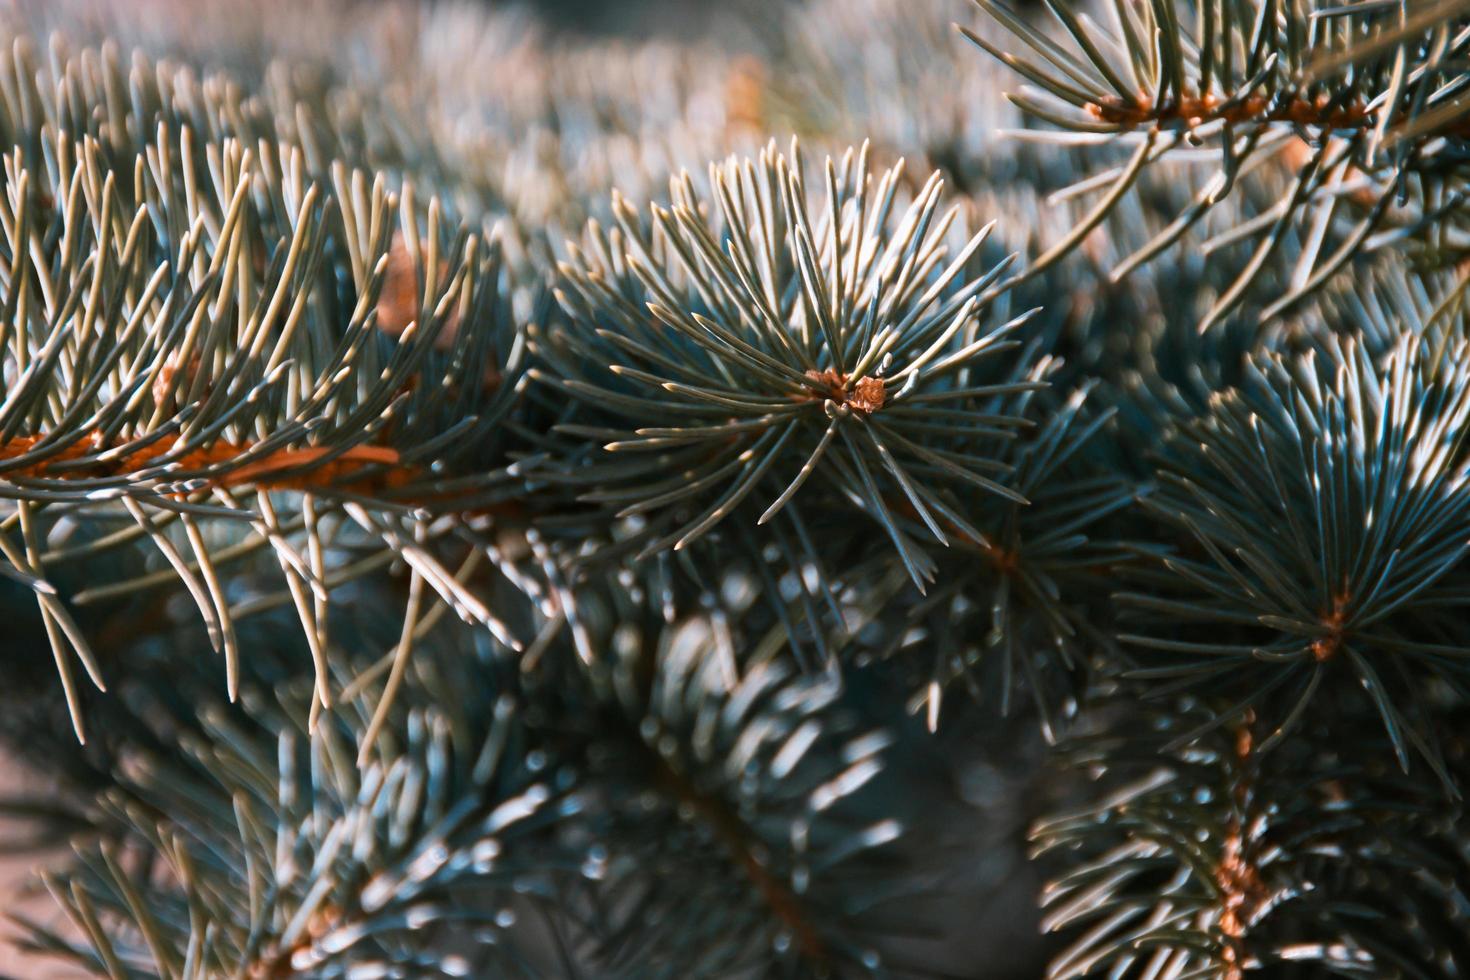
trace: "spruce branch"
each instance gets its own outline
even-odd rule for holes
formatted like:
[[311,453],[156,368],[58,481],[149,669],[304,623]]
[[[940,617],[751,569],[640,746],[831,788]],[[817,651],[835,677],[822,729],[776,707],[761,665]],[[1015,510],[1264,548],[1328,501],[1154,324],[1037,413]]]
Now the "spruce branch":
[[1067,933],[1073,940],[1051,963],[1048,977],[1207,976],[1235,980],[1254,975],[1422,978],[1457,975],[1464,969],[1463,910],[1455,905],[1468,883],[1461,828],[1424,787],[1380,766],[1365,741],[1319,740],[1323,729],[1264,755],[1259,750],[1264,726],[1248,714],[1191,742],[1186,750],[1158,752],[1158,745],[1208,720],[1210,711],[1192,701],[1144,709],[1143,717],[1114,723],[1115,731],[1078,737],[1062,757],[1092,770],[1106,790],[1099,803],[1038,822],[1032,834],[1039,859],[1067,861],[1042,895],[1048,929]]
[[[189,696],[176,699],[129,687],[130,713],[109,712],[130,734],[118,743],[119,763],[92,819],[101,843],[82,845],[69,869],[46,877],[46,884],[77,928],[68,936],[31,924],[31,942],[100,974],[115,977],[460,976],[487,970],[506,976],[543,976],[517,941],[512,910],[551,892],[553,879],[576,867],[578,858],[556,840],[555,826],[579,808],[564,771],[537,768],[512,688],[496,689],[494,662],[477,662],[463,649],[418,663],[420,684],[392,710],[392,733],[360,767],[350,751],[369,719],[355,704],[326,716],[310,734],[303,726],[315,684],[287,682],[273,694],[256,685],[269,674],[251,674],[239,705],[224,704],[195,657],[175,666]],[[437,696],[450,690],[459,695],[439,706]]]
[[1220,725],[1253,711],[1270,730],[1267,746],[1286,740],[1328,692],[1358,688],[1373,703],[1401,765],[1420,754],[1453,791],[1433,728],[1422,713],[1436,682],[1461,691],[1462,657],[1447,620],[1464,600],[1456,572],[1470,537],[1470,511],[1461,488],[1467,476],[1462,423],[1470,409],[1470,382],[1462,368],[1461,340],[1453,340],[1440,356],[1431,336],[1404,336],[1380,367],[1352,340],[1331,343],[1322,354],[1257,357],[1242,390],[1217,397],[1204,417],[1184,423],[1162,460],[1158,490],[1144,501],[1150,513],[1182,533],[1179,549],[1160,553],[1119,600],[1136,623],[1122,639],[1148,656],[1137,676],[1160,687],[1229,699]]
[[[864,617],[851,632],[874,635],[846,656],[899,662],[910,689],[908,705],[934,731],[941,722],[941,706],[949,688],[957,685],[978,702],[1008,715],[1017,696],[1031,700],[1048,741],[1063,730],[1101,653],[1114,649],[1110,633],[1098,625],[1108,612],[1088,599],[1105,592],[1111,565],[1128,557],[1120,543],[1094,537],[1134,502],[1137,489],[1105,468],[1099,443],[1115,412],[1092,407],[1096,393],[1089,385],[1059,404],[1050,391],[1017,394],[1008,399],[1007,413],[1040,420],[1020,438],[999,445],[999,458],[1013,468],[1013,485],[1031,502],[1024,506],[987,494],[963,494],[960,508],[972,530],[953,529],[953,547],[941,557],[938,584],[930,593],[913,601],[877,590],[863,593],[866,605],[853,613]],[[1043,358],[1027,375],[1047,379],[1059,366]]]
[[[11,575],[35,591],[81,734],[74,663],[101,687],[101,670],[52,578],[60,562],[149,541],[174,573],[156,580],[186,585],[200,609],[234,692],[239,672],[234,601],[218,566],[258,550],[275,556],[318,663],[318,706],[331,704],[324,665],[321,604],[346,570],[324,566],[322,529],[355,526],[387,556],[407,562],[454,611],[516,644],[500,620],[416,533],[431,516],[451,514],[470,524],[519,505],[520,488],[506,420],[520,403],[526,349],[513,307],[513,284],[497,239],[448,221],[437,199],[420,209],[411,184],[389,191],[386,180],[336,166],[314,174],[299,147],[262,141],[250,148],[231,136],[212,143],[162,111],[115,114],[106,134],[69,137],[72,100],[39,102],[53,115],[34,118],[34,104],[23,99],[9,117],[17,126],[0,214],[5,291],[0,339],[9,386],[0,409],[0,497],[9,501],[0,542]],[[133,527],[63,547],[50,540],[57,527],[120,519]],[[137,585],[93,581],[86,597],[94,601]]]
[[[547,736],[561,758],[586,758],[586,771],[606,796],[590,815],[601,855],[594,892],[603,922],[599,968],[616,976],[729,976],[793,972],[809,975],[879,975],[892,968],[883,950],[890,931],[904,929],[903,902],[926,902],[935,885],[911,869],[902,873],[894,851],[906,830],[904,808],[880,804],[896,776],[888,767],[900,733],[871,722],[837,675],[801,674],[786,655],[780,624],[763,629],[760,605],[742,611],[722,605],[707,613],[666,623],[649,608],[628,607],[626,599],[584,588],[577,593],[596,654],[589,663],[578,656],[553,657],[537,688],[539,711],[530,721],[553,725]],[[604,603],[620,609],[611,635],[600,632],[596,610]]]
[[[957,210],[939,215],[940,180],[932,177],[905,211],[896,211],[897,169],[870,184],[866,150],[826,164],[824,201],[811,206],[796,146],[788,159],[769,147],[756,161],[729,160],[709,174],[719,224],[687,175],[673,181],[671,208],[655,206],[646,225],[626,202],[615,202],[617,227],[605,233],[596,223],[563,271],[568,328],[532,338],[536,353],[548,365],[531,376],[596,410],[634,420],[635,428],[577,429],[578,434],[607,435],[607,457],[578,460],[568,479],[595,486],[585,499],[616,505],[618,517],[675,514],[643,553],[688,546],[751,497],[762,502],[761,524],[780,514],[812,477],[882,526],[919,588],[932,578],[934,565],[915,535],[946,545],[954,508],[938,480],[959,481],[1017,501],[1020,496],[996,479],[1005,469],[966,450],[1024,424],[1023,420],[984,411],[985,402],[1036,383],[975,384],[971,366],[1017,345],[1009,336],[1027,316],[984,330],[980,319],[1008,262],[975,279],[961,279],[968,259],[986,239],[987,225],[950,258],[944,242]],[[937,417],[950,422],[936,435],[917,424]],[[896,506],[908,507],[916,519],[902,520]]]
[[[1284,200],[1243,230],[1258,240],[1251,262],[1203,320],[1215,324],[1241,301],[1253,277],[1295,223],[1309,229],[1308,245],[1295,260],[1291,289],[1266,311],[1276,313],[1322,285],[1357,253],[1407,239],[1442,240],[1460,215],[1466,175],[1462,157],[1470,112],[1462,66],[1470,40],[1462,5],[1453,0],[1410,6],[1365,2],[1333,7],[1216,0],[1189,3],[1113,4],[1106,28],[1058,3],[1047,3],[1065,37],[1054,41],[997,0],[976,0],[980,7],[1026,47],[1025,56],[1005,52],[985,38],[965,30],[969,39],[1037,87],[1009,97],[1024,111],[1063,130],[1135,146],[1131,164],[1086,180],[1089,187],[1107,188],[1099,212],[1115,205],[1143,168],[1165,158],[1182,145],[1210,147],[1220,166],[1174,223],[1117,270],[1118,276],[1169,246],[1221,202],[1265,159],[1277,155],[1296,176]],[[1342,226],[1330,250],[1322,230]]]

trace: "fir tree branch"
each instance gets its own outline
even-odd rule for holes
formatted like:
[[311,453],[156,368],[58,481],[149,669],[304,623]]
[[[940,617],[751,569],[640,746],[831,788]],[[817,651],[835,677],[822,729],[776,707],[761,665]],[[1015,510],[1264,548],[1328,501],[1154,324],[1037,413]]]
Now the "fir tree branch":
[[[1462,159],[1470,110],[1458,64],[1469,41],[1460,4],[1447,0],[1410,9],[1370,2],[1328,7],[1204,0],[1197,4],[1114,5],[1111,29],[1056,3],[1047,3],[1066,39],[1055,42],[997,0],[977,0],[981,8],[1025,46],[1028,58],[1004,52],[984,37],[965,30],[970,40],[1036,85],[1041,95],[1011,95],[1020,108],[1055,126],[1104,139],[1134,134],[1147,142],[1169,133],[1166,149],[1183,142],[1214,147],[1221,169],[1179,219],[1171,241],[1227,197],[1240,175],[1261,156],[1306,143],[1290,167],[1297,172],[1298,185],[1259,245],[1256,260],[1203,322],[1214,325],[1238,304],[1255,269],[1277,246],[1289,221],[1346,224],[1340,249],[1322,257],[1314,247],[1301,255],[1291,291],[1268,312],[1276,312],[1322,285],[1354,253],[1383,243],[1379,230],[1393,225],[1392,239],[1432,236],[1454,222],[1466,177]],[[1113,208],[1128,182],[1099,175],[1102,186],[1112,186],[1102,205]],[[1363,203],[1361,218],[1344,218],[1342,204]],[[1157,252],[1148,247],[1123,265],[1129,269]],[[1166,156],[1162,150],[1147,157],[1149,164]]]

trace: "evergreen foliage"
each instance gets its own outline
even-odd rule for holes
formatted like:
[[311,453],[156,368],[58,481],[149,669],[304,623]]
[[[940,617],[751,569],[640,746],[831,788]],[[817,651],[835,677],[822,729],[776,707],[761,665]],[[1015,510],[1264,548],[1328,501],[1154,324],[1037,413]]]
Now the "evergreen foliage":
[[529,8],[420,0],[218,2],[62,0],[0,11],[0,600],[13,624],[0,724],[7,751],[55,777],[50,798],[10,798],[6,810],[73,849],[40,873],[58,911],[16,915],[20,943],[43,959],[111,978],[430,977],[1457,977],[1470,976],[1470,838],[1464,830],[1470,373],[1463,258],[1469,16],[1459,0],[1155,0],[1006,7],[1000,0],[820,0],[738,4],[704,36],[629,39],[560,33]]

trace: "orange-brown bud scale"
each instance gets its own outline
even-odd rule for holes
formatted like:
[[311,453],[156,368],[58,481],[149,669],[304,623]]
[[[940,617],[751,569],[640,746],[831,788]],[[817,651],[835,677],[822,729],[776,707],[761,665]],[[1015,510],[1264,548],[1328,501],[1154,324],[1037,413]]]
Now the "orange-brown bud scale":
[[1255,122],[1281,122],[1326,129],[1353,129],[1371,125],[1372,117],[1365,107],[1358,103],[1342,106],[1330,106],[1330,100],[1323,95],[1313,99],[1298,98],[1276,102],[1264,96],[1255,96],[1236,102],[1222,101],[1214,94],[1192,95],[1155,104],[1146,96],[1130,102],[1115,96],[1086,105],[1086,109],[1093,117],[1105,122],[1132,128],[1152,123],[1159,124],[1184,121],[1191,129],[1218,119],[1232,123]]
[[[320,447],[278,449],[221,473],[210,482],[220,487],[251,485],[263,489],[320,489],[333,486],[360,491],[376,491],[408,485],[418,474],[416,467],[403,467],[397,449],[362,444],[333,455],[334,449]],[[176,450],[180,437],[169,435],[129,450],[126,445],[108,446],[95,432],[35,462],[11,469],[0,468],[0,478],[81,479],[125,475],[147,467]],[[241,458],[252,449],[251,444],[216,442],[188,451],[171,460],[185,471],[203,470]],[[15,436],[0,445],[0,462],[17,459],[31,452],[46,436]],[[78,468],[56,469],[56,465],[101,453],[114,448],[119,450],[115,456]],[[367,467],[376,465],[388,469],[351,481]]]
[[886,388],[883,379],[873,376],[866,376],[859,379],[849,387],[849,377],[829,368],[820,372],[813,370],[806,372],[806,377],[822,385],[825,390],[812,398],[824,398],[866,414],[872,414],[882,408],[886,399]]

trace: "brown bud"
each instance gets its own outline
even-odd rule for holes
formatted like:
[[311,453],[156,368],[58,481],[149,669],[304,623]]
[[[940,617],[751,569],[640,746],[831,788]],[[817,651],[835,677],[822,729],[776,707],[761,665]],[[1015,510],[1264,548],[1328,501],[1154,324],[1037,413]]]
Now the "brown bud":
[[867,376],[858,380],[847,399],[847,404],[853,408],[868,414],[872,414],[883,406],[886,396],[885,386],[882,379],[874,376]]
[[[395,234],[389,250],[383,283],[376,306],[378,328],[395,337],[401,335],[411,323],[419,320],[423,285],[415,262],[407,247],[404,235],[400,231]],[[446,322],[434,340],[434,347],[439,350],[447,350],[453,347],[459,329],[459,312],[457,307],[449,309]],[[447,264],[441,260],[438,271],[441,280],[448,273]]]

